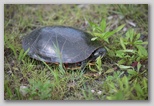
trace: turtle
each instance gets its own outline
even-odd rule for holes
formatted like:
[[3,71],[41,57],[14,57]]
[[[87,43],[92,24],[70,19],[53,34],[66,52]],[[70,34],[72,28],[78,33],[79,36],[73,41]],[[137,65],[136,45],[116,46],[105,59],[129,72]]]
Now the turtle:
[[43,27],[34,29],[34,30],[27,35],[23,37],[22,42],[22,46],[25,52],[26,51],[28,50],[27,56],[28,55],[32,58],[49,63],[61,63],[68,66],[69,65],[77,66],[81,68],[85,67],[87,62],[91,61],[95,61],[97,57],[101,56],[102,58],[106,53],[106,49],[103,47],[101,42],[97,40],[96,41],[92,41],[93,36],[89,33],[86,32],[79,29],[68,26],[45,26]]

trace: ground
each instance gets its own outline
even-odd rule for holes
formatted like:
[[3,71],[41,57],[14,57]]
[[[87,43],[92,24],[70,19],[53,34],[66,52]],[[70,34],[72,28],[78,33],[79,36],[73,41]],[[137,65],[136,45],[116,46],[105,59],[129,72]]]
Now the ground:
[[[6,4],[4,7],[4,99],[7,100],[148,100],[148,5],[136,5],[138,4],[130,5],[103,5],[105,4],[97,5],[74,4],[70,5],[59,4],[55,5],[29,5],[31,4],[23,5],[19,4],[19,5],[14,4],[12,5]],[[103,60],[98,59],[94,64],[94,66],[88,65],[85,70],[76,69],[78,70],[65,69],[59,65],[49,64],[33,59],[26,55],[22,48],[22,37],[28,34],[33,30],[45,26],[52,26],[55,25],[71,26],[95,35],[93,40],[98,39],[102,41],[102,45],[107,49],[107,53]]]

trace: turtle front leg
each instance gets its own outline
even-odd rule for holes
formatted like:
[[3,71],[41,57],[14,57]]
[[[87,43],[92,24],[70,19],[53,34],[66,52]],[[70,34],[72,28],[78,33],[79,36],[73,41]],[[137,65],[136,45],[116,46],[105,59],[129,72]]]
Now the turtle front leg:
[[90,59],[87,59],[81,62],[81,70],[84,70],[86,68],[87,64],[89,61],[88,60]]

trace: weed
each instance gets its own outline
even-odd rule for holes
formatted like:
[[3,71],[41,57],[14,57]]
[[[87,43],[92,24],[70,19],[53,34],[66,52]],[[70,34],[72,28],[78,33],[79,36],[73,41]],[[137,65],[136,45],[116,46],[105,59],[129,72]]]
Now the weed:
[[90,26],[92,27],[93,33],[93,34],[95,37],[91,39],[93,41],[97,39],[99,39],[107,42],[108,43],[110,42],[108,41],[109,37],[110,37],[115,34],[115,33],[120,31],[125,25],[124,24],[120,26],[114,30],[113,31],[109,31],[107,30],[106,32],[106,26],[107,28],[106,24],[106,20],[104,19],[103,18],[100,24],[100,26],[92,22],[89,22]]
[[116,52],[116,56],[122,59],[119,62],[119,64],[124,64],[124,62],[127,62],[128,63],[132,61],[138,61],[142,60],[147,59],[148,54],[146,48],[143,47],[143,45],[147,45],[148,43],[149,42],[144,42],[141,40],[140,39],[140,34],[136,34],[133,29],[131,29],[126,32],[126,37],[121,37],[120,40],[120,44],[122,48],[122,50],[117,50]]

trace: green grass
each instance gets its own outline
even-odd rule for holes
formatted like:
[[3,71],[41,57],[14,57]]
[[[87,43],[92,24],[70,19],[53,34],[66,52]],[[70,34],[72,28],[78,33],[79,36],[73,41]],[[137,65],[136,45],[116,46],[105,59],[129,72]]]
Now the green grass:
[[[4,8],[4,78],[4,99],[7,100],[148,100],[148,5],[87,5],[81,6],[83,5],[17,5],[5,5]],[[24,52],[22,48],[21,41],[22,37],[30,32],[34,29],[44,26],[51,26],[53,25],[59,25],[72,26],[76,28],[84,30],[90,33],[95,36],[92,40],[99,39],[107,50],[107,54],[102,61],[98,58],[94,66],[89,66],[84,70],[76,70],[64,69],[60,63],[60,65],[50,64],[33,59],[26,55],[28,51]],[[131,26],[127,21],[135,22],[136,27]],[[127,28],[127,30],[123,32],[123,28]]]

